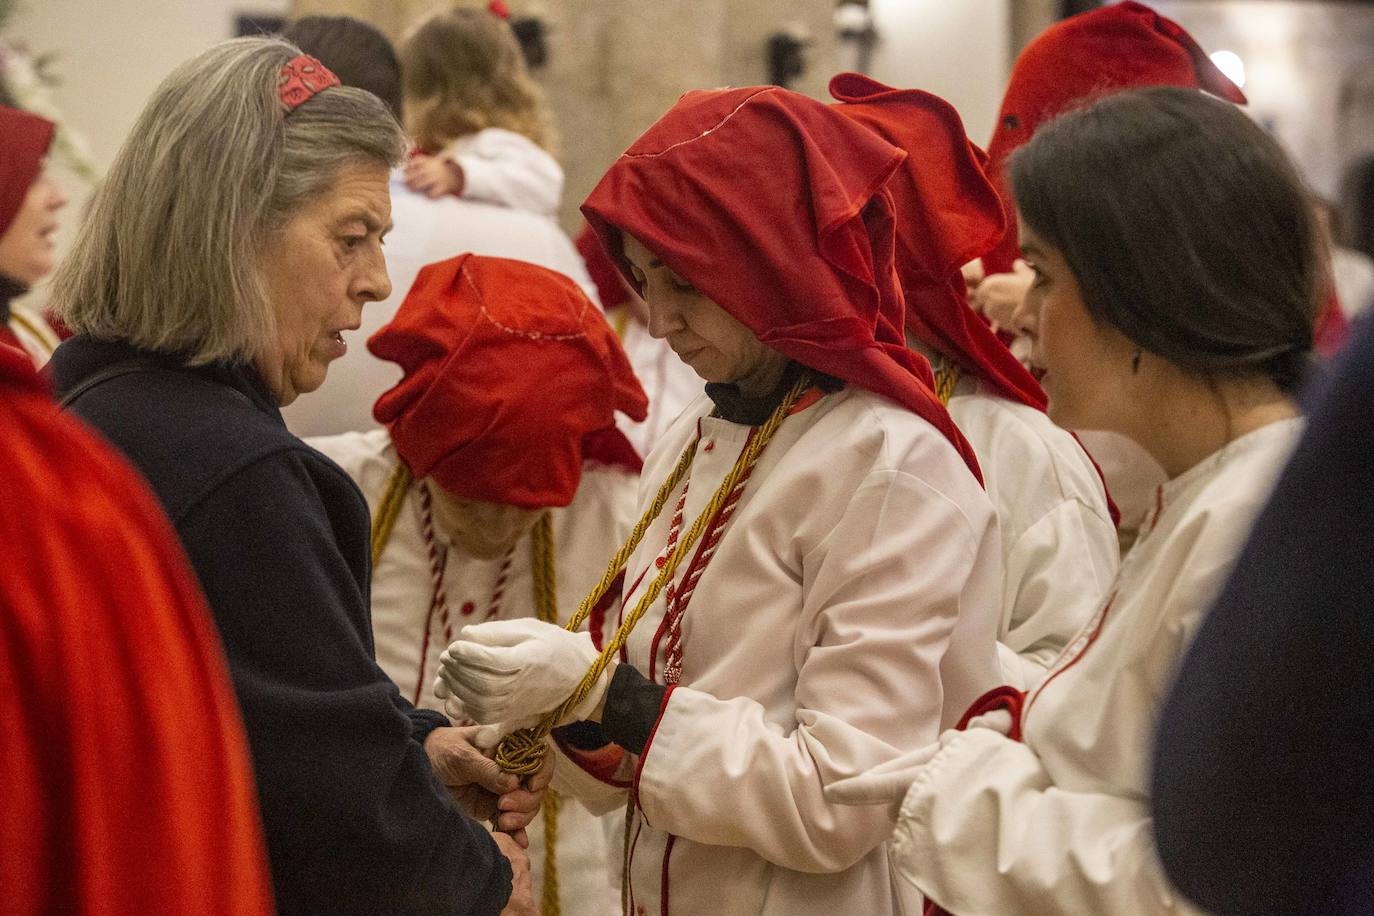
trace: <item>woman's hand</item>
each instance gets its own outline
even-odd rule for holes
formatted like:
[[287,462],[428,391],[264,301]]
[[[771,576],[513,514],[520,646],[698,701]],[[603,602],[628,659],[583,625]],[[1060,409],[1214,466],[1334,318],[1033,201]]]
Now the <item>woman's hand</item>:
[[[574,691],[600,654],[586,632],[571,633],[560,627],[529,618],[470,625],[459,632],[458,638],[441,654],[439,676],[434,688],[437,696],[445,697],[473,721],[483,724],[506,723],[514,727],[534,721],[561,705]],[[565,718],[565,722],[587,719],[600,707],[613,669],[610,665],[587,696]]]
[[440,156],[430,156],[417,153],[406,162],[404,168],[404,179],[410,189],[434,199],[451,194],[456,196],[461,194],[465,186],[465,176],[461,165],[454,160]]
[[529,869],[529,861],[524,849],[504,834],[497,833],[492,835],[499,849],[511,864],[512,874],[512,892],[500,916],[538,916],[539,910],[533,896],[532,882]]

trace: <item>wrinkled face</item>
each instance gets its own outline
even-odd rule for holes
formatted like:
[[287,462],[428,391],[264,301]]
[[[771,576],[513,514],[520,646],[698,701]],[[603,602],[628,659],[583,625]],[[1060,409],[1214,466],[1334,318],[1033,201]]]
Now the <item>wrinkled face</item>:
[[30,187],[13,221],[0,238],[0,274],[27,286],[31,286],[50,272],[54,265],[54,235],[58,227],[57,213],[68,201],[54,179],[42,173]]
[[263,272],[277,321],[277,334],[272,346],[256,361],[260,372],[282,406],[323,385],[329,364],[347,351],[344,332],[359,328],[363,304],[387,298],[391,290],[381,243],[390,226],[389,172],[385,166],[368,164],[343,167],[330,191],[307,203],[271,241],[262,259]]
[[1125,420],[1136,412],[1131,394],[1135,346],[1117,330],[1097,325],[1082,300],[1078,283],[1061,253],[1044,241],[1023,221],[1019,222],[1019,234],[1023,255],[1035,278],[1013,318],[1015,330],[1032,341],[1031,363],[1044,374],[1040,381],[1048,397],[1048,414],[1057,425],[1069,429],[1106,430],[1123,431]]
[[774,389],[787,363],[786,357],[761,343],[752,331],[666,266],[658,257],[631,235],[623,236],[624,253],[648,310],[648,330],[653,337],[666,340],[677,356],[707,382],[736,383],[744,395],[763,395]]
[[426,484],[430,491],[434,523],[459,552],[478,559],[500,559],[527,534],[545,509],[528,509],[507,505],[467,499],[448,492],[428,478]]

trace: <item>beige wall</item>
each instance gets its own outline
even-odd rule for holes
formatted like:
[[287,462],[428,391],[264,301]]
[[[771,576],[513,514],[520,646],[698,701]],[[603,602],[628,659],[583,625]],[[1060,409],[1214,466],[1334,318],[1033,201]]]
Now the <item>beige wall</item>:
[[1283,142],[1315,189],[1324,195],[1335,196],[1343,170],[1357,155],[1374,153],[1374,5],[1311,0],[1152,0],[1150,5],[1187,28],[1207,51],[1229,50],[1238,54],[1246,65],[1248,112]]
[[[763,47],[768,35],[785,25],[799,26],[811,36],[810,67],[796,89],[815,95],[823,94],[835,59],[831,0],[672,0],[652,3],[641,0],[507,0],[514,15],[539,15],[548,23],[549,63],[537,76],[548,92],[563,140],[561,154],[567,178],[561,222],[575,232],[581,221],[576,209],[614,158],[686,91],[693,88],[763,83],[767,78]],[[355,15],[368,20],[396,39],[429,10],[446,5],[445,0],[293,0],[294,14],[326,13]],[[478,0],[457,0],[468,5],[486,5]]]

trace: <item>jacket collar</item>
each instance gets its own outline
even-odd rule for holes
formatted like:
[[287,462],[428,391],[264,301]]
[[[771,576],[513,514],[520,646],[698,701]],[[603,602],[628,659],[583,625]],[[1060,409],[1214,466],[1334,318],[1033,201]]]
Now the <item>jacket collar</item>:
[[54,389],[59,395],[73,388],[89,377],[114,364],[135,359],[148,360],[167,370],[182,373],[234,389],[244,395],[255,408],[284,426],[279,407],[259,372],[249,364],[239,361],[223,361],[200,366],[188,366],[183,356],[144,349],[122,341],[105,341],[78,334],[61,344],[47,367]]

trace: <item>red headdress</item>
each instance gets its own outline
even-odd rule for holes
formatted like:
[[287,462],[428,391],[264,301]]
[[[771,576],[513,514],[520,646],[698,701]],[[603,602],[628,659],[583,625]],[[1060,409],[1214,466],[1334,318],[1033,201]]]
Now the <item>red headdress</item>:
[[838,74],[830,83],[831,95],[843,103],[832,107],[909,153],[887,186],[896,206],[896,265],[906,302],[906,329],[916,339],[952,360],[964,371],[987,381],[1004,397],[1044,410],[1046,401],[1040,386],[968,305],[960,266],[979,256],[1000,237],[1005,227],[1001,201],[982,169],[986,156],[969,142],[956,109],[934,95],[918,90],[897,90],[857,73]]
[[1199,88],[1238,104],[1245,104],[1245,95],[1211,61],[1199,45],[1182,27],[1134,0],[1125,1],[1074,16],[1046,30],[1022,51],[1014,66],[989,149],[989,173],[1008,206],[1008,227],[1000,244],[983,258],[988,273],[1008,271],[1019,254],[1015,215],[1004,172],[1007,159],[1014,150],[1028,141],[1040,125],[1084,99],[1137,87],[1167,85]]
[[698,290],[750,329],[762,343],[806,366],[881,395],[923,417],[947,436],[977,475],[974,454],[933,393],[929,363],[905,347],[903,302],[894,267],[893,200],[882,188],[906,155],[868,130],[809,98],[773,86],[688,92],[610,167],[581,209],[626,278],[630,278],[620,233],[629,232]]
[[470,499],[533,508],[568,505],[579,485],[584,458],[621,465],[638,473],[641,459],[615,425],[616,410],[643,421],[648,403],[615,336],[599,310],[571,280],[553,271],[520,261],[465,255],[424,267],[392,321],[367,341],[372,354],[400,365],[405,377],[377,400],[373,416],[389,429],[396,451],[417,478],[431,477],[448,492]]
[[41,171],[42,164],[52,140],[55,127],[52,122],[28,113],[0,105],[0,237],[6,232],[20,209],[29,190]]
[[341,85],[340,78],[327,68],[316,58],[307,54],[301,54],[282,66],[278,74],[278,93],[284,107],[283,116],[291,112],[317,94],[327,89]]

